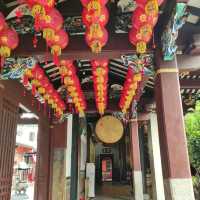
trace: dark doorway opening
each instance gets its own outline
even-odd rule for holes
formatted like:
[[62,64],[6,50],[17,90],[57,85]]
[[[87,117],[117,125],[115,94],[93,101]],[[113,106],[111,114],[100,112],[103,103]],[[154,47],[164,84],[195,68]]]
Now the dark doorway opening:
[[101,163],[100,161],[101,165],[101,181],[104,182],[112,182],[113,178],[113,155],[111,154],[101,154],[100,157]]

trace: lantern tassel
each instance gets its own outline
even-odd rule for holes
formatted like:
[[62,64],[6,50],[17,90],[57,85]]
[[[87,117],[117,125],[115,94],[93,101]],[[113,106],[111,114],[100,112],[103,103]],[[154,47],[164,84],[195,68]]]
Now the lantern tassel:
[[23,79],[22,82],[23,80],[23,85],[26,86],[28,85],[28,76],[24,75],[23,78]]
[[32,85],[32,95],[35,96],[36,94],[36,86],[34,85]]
[[53,61],[56,66],[59,66],[59,58],[57,53],[56,52],[53,56]]
[[38,39],[37,38],[36,34],[34,34],[33,43],[33,47],[36,48],[37,48]]
[[61,75],[61,83],[64,84],[64,77],[65,76]]
[[38,109],[39,113],[41,109],[40,105],[40,102],[38,100]]
[[0,68],[0,73],[2,74],[5,61],[5,59],[6,58],[2,57],[1,57],[0,61],[1,59]]

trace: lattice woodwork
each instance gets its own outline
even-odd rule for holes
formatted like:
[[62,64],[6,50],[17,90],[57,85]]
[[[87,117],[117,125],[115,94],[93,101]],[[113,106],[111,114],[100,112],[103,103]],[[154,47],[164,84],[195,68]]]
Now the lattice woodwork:
[[16,135],[16,131],[18,115],[18,107],[6,99],[0,97],[0,200],[10,200],[11,189],[12,183],[12,178],[14,161],[15,149]]

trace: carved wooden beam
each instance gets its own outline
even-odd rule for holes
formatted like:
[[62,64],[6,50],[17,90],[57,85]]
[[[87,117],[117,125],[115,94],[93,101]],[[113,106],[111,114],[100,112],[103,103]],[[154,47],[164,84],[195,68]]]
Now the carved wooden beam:
[[[128,35],[126,34],[115,34],[109,36],[109,40],[106,46],[105,46],[100,54],[96,54],[92,53],[90,49],[87,45],[85,41],[84,36],[74,36],[70,37],[70,41],[68,47],[62,51],[62,55],[61,58],[76,59],[88,59],[109,58],[109,59],[116,58],[120,58],[122,54],[123,55],[128,54],[134,54],[136,53],[135,46],[131,45],[128,39]],[[20,36],[20,43],[18,47],[13,53],[14,56],[26,57],[27,56],[34,56],[41,62],[45,61],[45,59],[50,60],[52,60],[52,55],[46,51],[46,45],[44,40],[43,39],[39,39],[37,48],[34,48],[32,43],[33,37],[34,36],[28,35],[22,35],[24,36]],[[153,51],[150,49],[147,51],[149,53]]]
[[180,80],[180,85],[181,89],[200,89],[200,80]]

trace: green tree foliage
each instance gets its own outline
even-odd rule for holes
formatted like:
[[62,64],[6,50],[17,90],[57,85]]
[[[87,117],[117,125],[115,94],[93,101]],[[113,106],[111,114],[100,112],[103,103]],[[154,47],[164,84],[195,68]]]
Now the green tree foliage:
[[190,160],[191,165],[196,169],[196,174],[197,175],[193,176],[193,181],[194,191],[196,199],[200,199],[200,102],[199,100],[196,104],[195,108],[194,110],[187,113],[185,117],[186,132],[187,132],[188,145]]
[[199,173],[200,171],[200,102],[199,100],[196,104],[195,108],[192,112],[188,112],[185,117],[186,131],[187,132],[188,144],[190,159],[192,165]]

